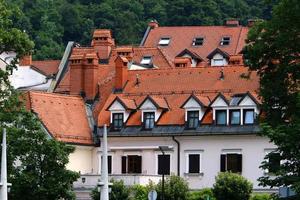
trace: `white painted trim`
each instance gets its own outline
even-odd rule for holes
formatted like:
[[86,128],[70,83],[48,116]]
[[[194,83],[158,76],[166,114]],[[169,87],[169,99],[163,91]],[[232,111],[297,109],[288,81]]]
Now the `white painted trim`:
[[242,154],[242,149],[222,149],[221,152],[221,154],[224,154],[222,155],[227,154]]
[[[110,147],[111,150],[149,150],[153,149],[155,150],[159,150],[159,146],[118,146],[114,147]],[[168,146],[168,148],[172,149],[175,147],[171,146]]]
[[203,158],[202,160],[204,150],[187,150],[183,151],[185,152],[185,173],[187,173],[188,175],[189,171],[189,155],[192,154],[199,154],[199,173],[203,173],[202,164],[202,162]]

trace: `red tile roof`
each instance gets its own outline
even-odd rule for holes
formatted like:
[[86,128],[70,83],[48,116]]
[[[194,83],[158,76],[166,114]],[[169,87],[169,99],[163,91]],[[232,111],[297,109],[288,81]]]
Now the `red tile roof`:
[[[207,57],[214,49],[219,48],[223,51],[230,55],[234,55],[240,53],[245,44],[245,40],[247,36],[248,31],[248,27],[236,26],[238,27],[218,26],[187,26],[179,27],[173,26],[175,27],[159,27],[152,29],[149,33],[143,46],[148,47],[157,47],[159,42],[160,38],[165,37],[169,37],[170,41],[169,45],[160,47],[160,48],[164,49],[164,53],[171,59],[173,59],[180,53],[185,49],[187,49],[194,52],[202,58],[206,59]],[[202,46],[193,46],[192,44],[195,37],[203,37],[204,41]],[[220,42],[223,36],[230,36],[230,44],[228,45],[221,46]]]
[[65,95],[45,93],[39,92],[29,92],[29,95],[31,110],[38,115],[39,118],[51,135],[56,139],[63,142],[79,144],[88,145],[93,145],[92,135],[92,131],[89,125],[86,113],[85,103],[81,97]]
[[32,62],[32,66],[33,66],[41,71],[46,75],[52,75],[57,73],[58,71],[59,66],[60,62],[60,60],[44,60],[40,61],[37,60],[33,61]]

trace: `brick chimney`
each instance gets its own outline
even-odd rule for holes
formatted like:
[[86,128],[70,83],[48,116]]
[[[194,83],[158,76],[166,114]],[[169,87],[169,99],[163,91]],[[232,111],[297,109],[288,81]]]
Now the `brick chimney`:
[[97,93],[98,73],[98,58],[96,54],[97,53],[85,53],[87,54],[76,55],[72,55],[70,58],[71,63],[70,66],[70,94],[76,95],[80,95],[79,94],[84,96],[86,100],[93,100],[95,97]]
[[85,92],[85,96],[87,100],[93,100],[95,97],[97,93],[98,77],[98,58],[95,52],[90,54],[86,54],[85,57],[85,59],[83,65],[84,80],[83,81],[83,91]]
[[122,56],[126,57],[126,58],[129,62],[132,61],[133,57],[133,48],[129,46],[124,46],[126,47],[117,47],[116,50],[118,56]]
[[127,68],[128,61],[125,57],[121,56],[118,56],[115,61],[116,72],[115,83],[115,91],[117,92],[121,92],[125,86],[128,80],[128,66]]
[[112,35],[111,30],[103,29],[96,29],[93,34],[93,38],[91,44],[91,45],[96,51],[97,52],[100,59],[108,59],[110,56],[111,50],[114,45],[115,47],[115,43],[113,37],[112,39]]
[[227,21],[226,19],[225,25],[231,27],[235,27],[239,26],[239,21],[235,19],[228,19]]
[[24,55],[21,59],[20,57],[19,66],[28,66],[32,65],[32,55],[30,54],[26,55]]
[[83,55],[71,55],[71,57],[69,59],[71,63],[70,64],[70,94],[75,95],[76,95],[80,94],[83,90]]
[[159,27],[159,23],[155,20],[151,20],[148,24],[148,25],[151,29],[155,29],[155,28]]

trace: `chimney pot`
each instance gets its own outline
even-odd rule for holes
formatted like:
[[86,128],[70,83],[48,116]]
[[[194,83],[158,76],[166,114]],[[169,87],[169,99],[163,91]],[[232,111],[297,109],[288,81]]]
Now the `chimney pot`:
[[155,28],[159,27],[159,23],[155,20],[151,20],[148,24],[148,25],[151,29],[155,29]]
[[26,55],[25,55],[20,59],[19,64],[19,66],[28,66],[32,65],[32,55],[30,54]]
[[115,85],[115,90],[118,91],[122,91],[123,88],[128,80],[128,66],[127,68],[128,60],[124,57],[119,55],[115,61],[116,72]]
[[226,24],[225,22],[226,26],[232,27],[236,27],[239,26],[239,21],[235,19],[230,19],[226,20]]

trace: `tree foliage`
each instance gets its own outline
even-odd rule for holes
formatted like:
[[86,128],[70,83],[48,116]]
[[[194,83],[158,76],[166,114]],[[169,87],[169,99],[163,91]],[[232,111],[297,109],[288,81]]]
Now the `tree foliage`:
[[38,200],[46,200],[50,199],[57,200],[62,198],[67,199],[76,199],[72,190],[72,183],[78,178],[79,174],[66,169],[69,154],[74,151],[74,148],[60,142],[58,142],[47,137],[45,131],[41,129],[41,124],[35,115],[27,111],[22,103],[22,98],[17,91],[13,90],[9,83],[9,76],[12,69],[15,68],[19,58],[30,52],[33,47],[33,42],[30,41],[28,35],[14,27],[13,19],[19,15],[19,10],[15,7],[8,8],[7,4],[2,0],[0,0],[0,53],[12,51],[16,53],[16,58],[4,69],[0,69],[0,130],[2,139],[2,131],[4,127],[7,129],[8,134],[8,180],[12,185],[9,199]]
[[228,172],[224,172],[222,173],[218,173],[220,174],[216,177],[216,181],[213,187],[213,191],[214,197],[218,200],[249,200],[250,196],[252,192],[252,187],[253,187],[252,183],[240,175],[234,173]]
[[[272,18],[271,20],[258,23],[250,32],[248,36],[248,44],[245,50],[245,58],[251,69],[257,70],[260,76],[261,87],[260,88],[260,94],[263,99],[263,103],[262,107],[265,114],[264,122],[262,125],[262,134],[267,137],[279,147],[274,153],[278,153],[282,162],[275,172],[276,178],[267,176],[260,178],[261,184],[265,186],[291,186],[300,196],[300,99],[299,85],[300,71],[300,20],[300,8],[299,1],[295,0],[280,0],[277,6],[274,7]],[[266,160],[261,167],[267,169],[273,164],[268,161],[270,156],[266,156]]]
[[154,0],[101,0],[18,0],[10,0],[10,5],[17,7],[23,12],[19,15],[15,17],[14,22],[19,28],[27,32],[36,45],[34,56],[38,59],[57,59],[61,58],[64,47],[68,41],[76,41],[83,45],[88,45],[90,41],[91,31],[96,28],[105,28],[112,29],[115,37],[118,44],[139,44],[142,37],[150,20],[155,19],[162,25],[166,26],[201,25],[222,25],[227,18],[238,18],[245,25],[248,19],[257,18],[268,19],[270,9],[274,3],[264,3],[264,0]]
[[[164,190],[164,199],[173,200],[187,200],[189,195],[188,192],[189,190],[187,181],[186,181],[181,177],[173,175],[170,176],[165,179]],[[158,196],[157,199],[160,200],[162,196],[162,181],[159,181],[155,188],[157,192]]]
[[[125,200],[129,200],[130,190],[127,186],[125,186],[123,181],[121,180],[122,181],[111,180],[112,185],[111,187],[111,191],[109,194],[109,199],[112,200],[121,200],[119,199]],[[93,200],[99,200],[100,198],[100,192],[98,191],[98,187],[95,187],[92,191],[90,195],[91,196]]]

